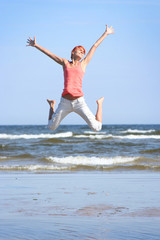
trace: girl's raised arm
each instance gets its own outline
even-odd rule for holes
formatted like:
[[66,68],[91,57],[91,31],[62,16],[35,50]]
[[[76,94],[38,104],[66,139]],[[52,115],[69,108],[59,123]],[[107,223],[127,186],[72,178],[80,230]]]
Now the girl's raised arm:
[[112,26],[109,28],[106,24],[106,29],[102,36],[97,40],[93,46],[92,46],[87,55],[82,61],[83,67],[85,68],[93,56],[94,53],[96,49],[106,37],[106,36],[114,33],[114,29],[113,31]]
[[63,58],[61,58],[57,56],[48,50],[42,47],[36,43],[36,37],[34,37],[33,41],[29,36],[29,40],[28,38],[27,41],[28,45],[25,46],[31,46],[36,48],[48,56],[56,62],[61,65],[64,65],[67,60]]

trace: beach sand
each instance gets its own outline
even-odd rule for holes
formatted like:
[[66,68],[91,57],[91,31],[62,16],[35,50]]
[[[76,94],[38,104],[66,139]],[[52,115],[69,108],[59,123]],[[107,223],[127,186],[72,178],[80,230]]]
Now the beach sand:
[[143,174],[131,173],[109,173],[97,172],[93,173],[83,172],[63,172],[59,173],[0,173],[0,239],[47,239],[45,240],[54,239],[117,239],[131,239],[160,240],[160,189],[159,184],[160,177],[159,173],[147,173]]

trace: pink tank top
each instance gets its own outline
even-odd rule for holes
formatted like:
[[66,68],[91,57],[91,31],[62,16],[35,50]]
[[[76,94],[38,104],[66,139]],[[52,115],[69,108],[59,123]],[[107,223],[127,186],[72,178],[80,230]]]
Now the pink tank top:
[[81,62],[79,62],[77,66],[71,68],[70,66],[69,68],[69,62],[65,65],[64,70],[64,87],[62,95],[63,96],[67,94],[69,94],[73,96],[74,97],[80,97],[84,95],[82,91],[82,80],[84,75],[84,71],[83,71],[81,66]]

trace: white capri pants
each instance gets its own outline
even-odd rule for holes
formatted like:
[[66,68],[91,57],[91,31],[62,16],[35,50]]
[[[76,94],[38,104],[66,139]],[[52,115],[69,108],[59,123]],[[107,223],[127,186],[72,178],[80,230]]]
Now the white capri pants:
[[61,96],[61,100],[58,106],[58,107],[52,116],[52,119],[48,121],[48,126],[50,130],[55,130],[59,126],[61,122],[69,113],[74,112],[78,114],[86,121],[90,128],[94,131],[100,131],[102,127],[102,123],[96,120],[95,116],[93,114],[88,107],[85,101],[84,97],[80,97],[74,100],[68,100],[62,97]]

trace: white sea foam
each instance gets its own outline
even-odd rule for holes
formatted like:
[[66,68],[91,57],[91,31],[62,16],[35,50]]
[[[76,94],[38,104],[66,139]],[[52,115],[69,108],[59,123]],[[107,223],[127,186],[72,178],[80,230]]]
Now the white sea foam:
[[127,135],[123,136],[113,136],[114,138],[125,139],[160,139],[160,135]]
[[111,138],[124,139],[160,139],[160,135],[115,135],[110,134],[106,135],[76,135],[73,137],[78,138],[82,138],[97,139],[107,139]]
[[0,156],[0,160],[7,159],[10,157],[4,156]]
[[155,130],[154,129],[146,130],[130,129],[123,131],[119,131],[122,133],[148,133],[155,132]]
[[107,135],[76,135],[73,137],[78,138],[84,138],[97,139],[104,139],[111,138],[114,136],[111,134]]
[[60,170],[58,171],[66,170],[69,168],[65,166],[61,166],[47,165],[26,165],[22,166],[16,165],[11,166],[7,165],[8,166],[3,165],[5,166],[0,166],[0,170],[3,171],[3,170],[14,171],[45,171],[50,170],[55,171],[53,170],[57,171]]
[[85,134],[90,134],[97,135],[98,134],[99,135],[106,134],[106,132],[98,132],[88,131],[84,131]]
[[127,157],[123,156],[109,157],[95,157],[77,156],[72,156],[60,158],[54,157],[49,156],[51,157],[48,157],[48,160],[55,162],[55,163],[64,164],[80,165],[87,166],[106,166],[110,165],[121,164],[129,162],[132,162],[138,159],[138,157]]
[[160,139],[160,135],[132,135],[134,134],[126,135],[118,135],[106,134],[108,135],[102,134],[90,134],[90,132],[87,132],[91,135],[80,134],[82,135],[74,135],[74,137],[72,132],[63,132],[65,133],[47,134],[23,134],[17,135],[13,134],[3,134],[5,133],[0,134],[0,139],[43,139],[60,138],[66,138],[70,137],[81,138],[98,139],[107,139],[111,138],[126,139]]
[[63,132],[65,133],[49,134],[23,134],[19,135],[5,134],[0,134],[0,139],[38,139],[47,138],[45,139],[50,138],[59,138],[72,137],[73,135],[73,133],[71,132]]

